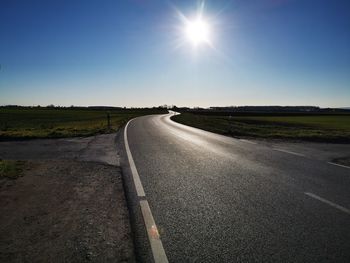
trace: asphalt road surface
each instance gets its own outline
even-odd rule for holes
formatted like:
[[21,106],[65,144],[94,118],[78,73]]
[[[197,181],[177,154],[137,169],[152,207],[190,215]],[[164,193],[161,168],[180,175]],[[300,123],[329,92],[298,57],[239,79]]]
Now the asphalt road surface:
[[350,262],[350,169],[336,165],[285,149],[274,148],[261,144],[214,134],[172,122],[169,114],[139,117],[130,122],[127,129],[128,143],[165,250],[169,262]]

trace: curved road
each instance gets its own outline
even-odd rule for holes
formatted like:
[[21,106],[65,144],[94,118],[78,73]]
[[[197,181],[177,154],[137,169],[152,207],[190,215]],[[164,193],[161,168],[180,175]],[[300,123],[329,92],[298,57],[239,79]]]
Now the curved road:
[[127,129],[129,146],[151,209],[169,262],[350,262],[350,169],[335,166],[328,163],[291,152],[276,149],[248,141],[231,138],[207,132],[173,122],[170,114],[139,117],[130,122]]

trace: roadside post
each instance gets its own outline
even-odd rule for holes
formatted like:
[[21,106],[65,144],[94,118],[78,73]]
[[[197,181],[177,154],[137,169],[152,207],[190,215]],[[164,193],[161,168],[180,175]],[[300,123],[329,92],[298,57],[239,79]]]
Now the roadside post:
[[107,112],[107,122],[108,130],[112,129],[111,128],[110,119],[110,112]]

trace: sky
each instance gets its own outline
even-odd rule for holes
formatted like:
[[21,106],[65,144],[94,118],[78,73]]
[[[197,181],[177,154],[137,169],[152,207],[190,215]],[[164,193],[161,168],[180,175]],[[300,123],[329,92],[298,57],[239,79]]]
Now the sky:
[[[101,105],[136,107],[170,105],[197,107],[242,105],[312,105],[324,107],[350,107],[350,0],[209,0],[205,1],[187,0],[178,1],[162,0],[54,0],[0,0],[0,105],[47,105],[76,106]],[[210,44],[193,45],[185,34],[186,28],[183,17],[190,21],[196,17],[198,10],[202,10],[202,18],[210,27]]]

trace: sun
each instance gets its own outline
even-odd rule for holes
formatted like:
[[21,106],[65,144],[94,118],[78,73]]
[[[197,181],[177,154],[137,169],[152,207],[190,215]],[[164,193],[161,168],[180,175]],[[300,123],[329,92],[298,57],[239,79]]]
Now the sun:
[[204,47],[203,51],[208,47],[211,49],[216,51],[216,46],[215,48],[217,33],[217,25],[218,27],[217,15],[210,15],[206,14],[205,9],[205,0],[198,0],[198,5],[197,9],[188,16],[175,7],[176,17],[181,23],[175,27],[176,29],[176,33],[175,48],[183,47],[187,50],[189,45],[193,47],[190,50],[195,54]]
[[210,27],[208,23],[204,20],[201,18],[196,18],[195,20],[191,21],[190,20],[186,22],[185,33],[188,40],[196,47],[201,44],[209,44],[210,42]]

